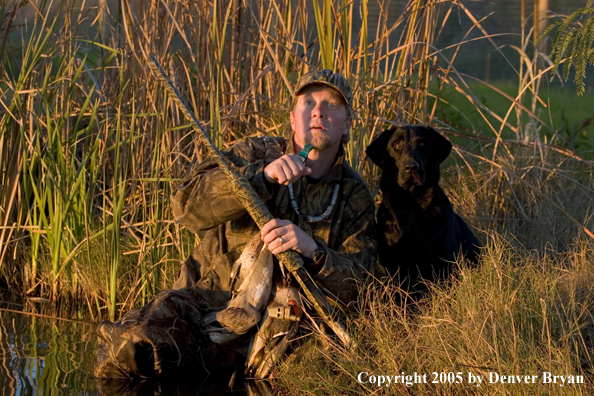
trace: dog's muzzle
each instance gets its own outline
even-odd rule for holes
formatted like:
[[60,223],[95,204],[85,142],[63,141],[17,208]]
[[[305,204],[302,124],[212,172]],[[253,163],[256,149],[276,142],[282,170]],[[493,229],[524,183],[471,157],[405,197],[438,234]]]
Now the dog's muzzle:
[[420,167],[418,162],[412,159],[403,162],[401,167],[399,167],[398,178],[398,184],[402,187],[406,189],[417,186],[421,186],[425,181],[424,173]]

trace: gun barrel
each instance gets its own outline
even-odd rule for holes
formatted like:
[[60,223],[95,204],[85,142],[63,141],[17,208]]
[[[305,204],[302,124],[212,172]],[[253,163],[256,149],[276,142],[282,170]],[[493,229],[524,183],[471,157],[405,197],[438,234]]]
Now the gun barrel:
[[[182,112],[198,131],[198,135],[211,155],[228,178],[237,197],[260,228],[274,218],[261,198],[245,178],[232,169],[221,152],[215,145],[183,98],[180,93],[165,73],[154,55],[150,55],[148,64],[158,78],[166,88]],[[351,338],[338,318],[332,318],[332,308],[322,291],[318,288],[310,274],[305,270],[301,256],[292,249],[279,254],[280,262],[291,272],[302,288],[306,296],[319,314],[346,346],[351,345]]]

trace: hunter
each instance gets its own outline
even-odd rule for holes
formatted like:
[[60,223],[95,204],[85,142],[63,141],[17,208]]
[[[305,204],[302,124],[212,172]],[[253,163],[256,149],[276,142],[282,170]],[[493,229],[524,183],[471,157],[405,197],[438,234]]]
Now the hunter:
[[[351,87],[346,78],[327,69],[306,74],[299,79],[290,113],[292,137],[249,137],[236,143],[224,152],[229,162],[245,176],[264,201],[275,218],[260,230],[235,195],[226,177],[211,158],[193,168],[171,195],[173,214],[180,223],[195,233],[204,232],[202,240],[182,266],[179,277],[171,290],[163,291],[143,308],[130,311],[117,323],[103,322],[99,328],[100,341],[96,355],[95,376],[103,378],[138,376],[173,373],[194,361],[205,366],[233,364],[236,353],[246,354],[246,346],[259,326],[226,345],[218,345],[204,332],[203,313],[225,308],[233,297],[233,267],[245,247],[257,234],[273,256],[291,248],[302,256],[305,267],[319,286],[334,301],[347,305],[357,299],[357,283],[375,268],[376,256],[374,203],[369,190],[362,178],[347,162],[343,144],[349,141],[353,118]],[[286,278],[290,283],[290,276],[282,272],[275,260],[272,283]]]

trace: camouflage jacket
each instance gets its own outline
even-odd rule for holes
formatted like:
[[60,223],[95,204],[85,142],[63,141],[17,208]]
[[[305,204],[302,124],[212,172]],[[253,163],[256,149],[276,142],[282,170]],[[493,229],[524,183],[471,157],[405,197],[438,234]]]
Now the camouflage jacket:
[[[330,218],[314,223],[308,223],[296,215],[291,205],[288,189],[285,185],[265,183],[263,172],[264,167],[285,153],[293,153],[292,140],[274,137],[251,137],[240,141],[224,153],[231,164],[246,177],[264,201],[275,218],[288,219],[310,235],[321,246],[326,248],[326,258],[322,268],[312,276],[318,284],[344,302],[355,301],[357,296],[356,280],[363,279],[367,271],[373,271],[376,259],[376,246],[374,204],[368,188],[358,173],[348,165],[342,146],[335,164],[324,178],[318,181],[305,177],[293,184],[295,199],[301,212],[311,215],[318,215],[324,212],[329,205],[334,187],[337,183],[341,186],[336,204]],[[173,289],[192,288],[214,307],[222,306],[230,300],[231,292],[229,284],[230,274],[234,261],[239,257],[245,244],[260,230],[236,197],[226,177],[213,159],[207,159],[192,169],[172,194],[171,200],[174,217],[182,224],[194,232],[205,231],[204,237],[183,265]]]

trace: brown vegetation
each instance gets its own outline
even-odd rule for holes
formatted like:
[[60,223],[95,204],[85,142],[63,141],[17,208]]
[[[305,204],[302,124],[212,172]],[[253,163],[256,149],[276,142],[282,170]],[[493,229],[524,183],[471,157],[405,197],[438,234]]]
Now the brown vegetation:
[[[174,222],[167,202],[172,187],[190,165],[206,155],[187,122],[147,67],[146,55],[155,54],[220,148],[248,134],[288,135],[288,108],[296,77],[309,69],[327,67],[343,73],[354,87],[356,122],[347,150],[349,159],[375,190],[378,175],[362,155],[369,141],[391,123],[429,123],[439,128],[456,144],[451,159],[445,163],[443,184],[454,205],[488,247],[480,269],[461,268],[459,278],[449,286],[436,286],[429,299],[413,310],[395,303],[402,291],[380,279],[363,288],[361,314],[350,325],[360,345],[351,355],[337,347],[315,355],[308,364],[318,364],[318,376],[292,377],[304,392],[314,392],[313,383],[324,393],[369,393],[375,390],[355,384],[357,370],[416,371],[450,370],[454,367],[498,367],[502,373],[545,369],[577,374],[582,365],[591,366],[592,328],[591,264],[594,235],[592,163],[576,152],[537,110],[540,81],[551,67],[538,67],[542,54],[527,55],[532,47],[529,34],[522,35],[518,94],[507,99],[508,111],[499,115],[479,101],[452,65],[457,53],[448,58],[434,46],[443,22],[455,14],[479,22],[462,4],[412,0],[392,26],[383,14],[377,31],[367,31],[367,2],[329,1],[312,10],[304,0],[118,2],[110,9],[43,1],[3,2],[0,33],[0,279],[14,293],[82,303],[94,321],[144,303],[162,289],[170,287],[182,261],[199,240]],[[456,111],[457,102],[443,95],[443,87],[454,89],[490,127],[476,132],[450,122],[444,109]],[[493,388],[461,389],[461,393],[492,393]],[[447,388],[428,387],[423,392],[450,394]],[[359,13],[363,16],[359,33],[351,28]],[[483,42],[492,42],[486,31]]]

